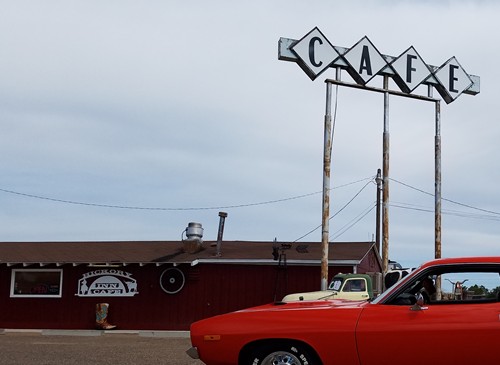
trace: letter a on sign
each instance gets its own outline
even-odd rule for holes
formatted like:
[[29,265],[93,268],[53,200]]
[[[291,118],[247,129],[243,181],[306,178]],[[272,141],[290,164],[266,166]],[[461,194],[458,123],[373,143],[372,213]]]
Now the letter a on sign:
[[385,67],[388,65],[385,59],[366,36],[344,54],[343,57],[349,66],[347,71],[356,82],[363,85],[370,81],[374,77]]
[[339,57],[339,55],[335,48],[321,32],[316,26],[313,30],[291,47],[291,49],[300,60],[299,65],[313,81],[323,72]]

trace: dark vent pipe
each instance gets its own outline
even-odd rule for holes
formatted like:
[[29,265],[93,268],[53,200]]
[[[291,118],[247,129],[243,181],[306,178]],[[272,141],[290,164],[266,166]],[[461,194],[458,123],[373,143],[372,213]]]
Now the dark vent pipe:
[[225,212],[219,212],[219,214],[218,214],[220,218],[219,225],[217,242],[216,249],[216,256],[221,256],[221,247],[223,234],[224,228],[225,218],[229,215]]

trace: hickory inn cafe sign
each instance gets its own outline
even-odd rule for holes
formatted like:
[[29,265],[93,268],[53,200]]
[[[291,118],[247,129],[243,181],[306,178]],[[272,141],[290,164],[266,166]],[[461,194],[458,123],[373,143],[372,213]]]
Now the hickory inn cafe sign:
[[403,93],[411,94],[420,84],[426,84],[434,86],[446,103],[451,103],[463,93],[474,95],[479,93],[479,77],[467,73],[454,56],[438,67],[427,64],[412,46],[396,57],[381,54],[370,40],[365,36],[350,48],[346,48],[332,45],[319,29],[316,27],[299,40],[280,38],[279,45],[279,59],[298,63],[311,80],[315,80],[318,76],[331,67],[338,67],[346,70],[356,83],[364,86],[377,75],[390,75]]
[[82,278],[78,282],[78,291],[76,295],[82,297],[109,297],[113,296],[126,297],[132,297],[138,293],[136,280],[132,278],[132,274],[121,270],[107,269],[101,269],[82,274]]

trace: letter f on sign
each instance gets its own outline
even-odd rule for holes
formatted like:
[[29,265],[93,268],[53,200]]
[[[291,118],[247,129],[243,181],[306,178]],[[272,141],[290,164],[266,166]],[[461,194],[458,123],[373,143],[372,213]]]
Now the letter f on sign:
[[412,61],[418,58],[416,56],[411,54],[407,54],[407,62],[406,77],[406,81],[407,83],[411,83],[412,73],[416,71],[416,68],[412,67]]

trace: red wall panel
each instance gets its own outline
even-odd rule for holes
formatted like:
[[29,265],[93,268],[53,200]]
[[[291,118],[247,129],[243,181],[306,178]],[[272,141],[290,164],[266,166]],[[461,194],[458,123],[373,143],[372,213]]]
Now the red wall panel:
[[[129,265],[118,269],[132,274],[137,283],[138,294],[132,297],[77,297],[78,281],[85,274],[95,269],[83,265],[79,266],[63,265],[63,279],[62,298],[10,298],[11,271],[14,267],[0,266],[0,328],[69,329],[93,329],[95,325],[95,305],[101,302],[110,303],[108,321],[122,329],[161,330],[187,330],[193,321],[218,314],[272,302],[276,296],[278,300],[288,293],[320,289],[320,266],[289,266],[285,269],[273,265],[201,264],[196,266],[184,265],[177,266],[185,275],[185,285],[177,294],[166,294],[160,286],[160,277],[163,271],[172,266],[140,265]],[[330,278],[339,271],[351,272],[353,268],[347,267],[341,268],[335,267],[330,270]]]

